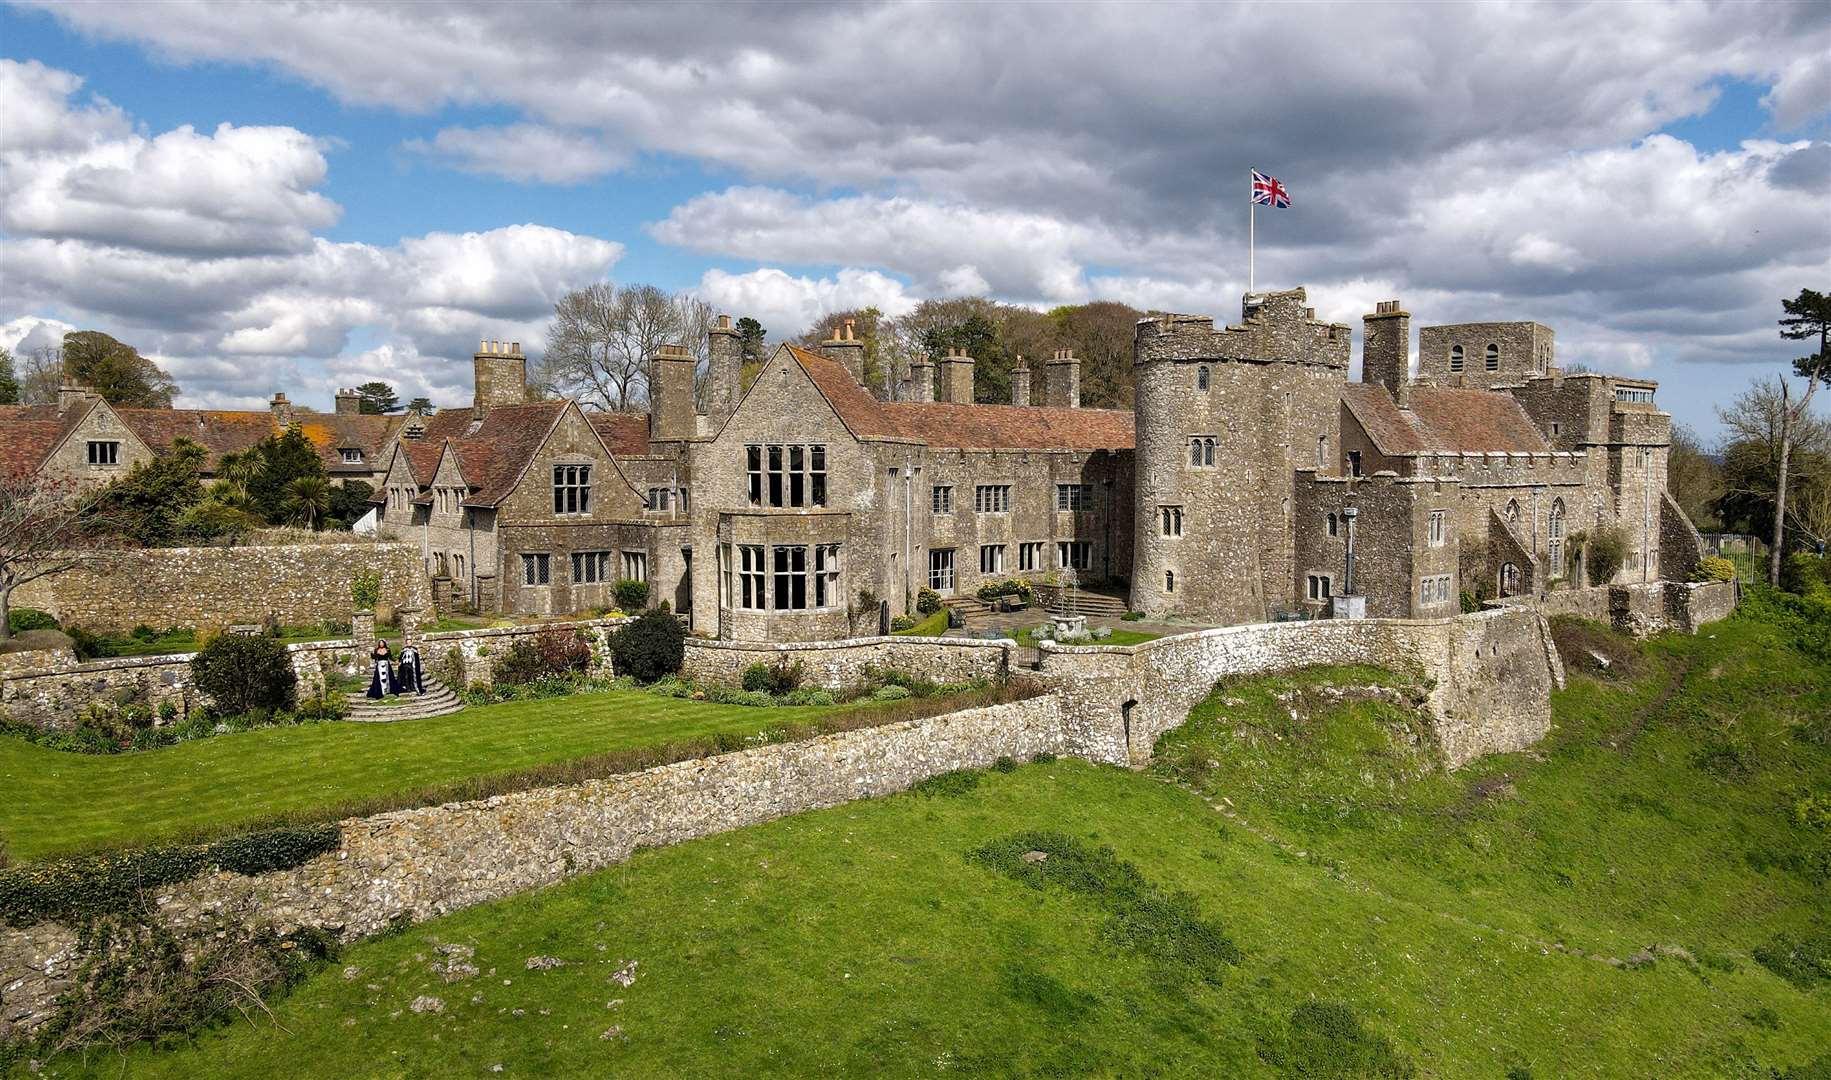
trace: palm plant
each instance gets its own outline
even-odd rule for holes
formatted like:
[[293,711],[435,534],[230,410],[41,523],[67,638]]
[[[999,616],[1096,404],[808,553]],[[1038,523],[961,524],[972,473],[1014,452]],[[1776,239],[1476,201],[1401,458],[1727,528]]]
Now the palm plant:
[[286,495],[282,508],[292,523],[308,529],[315,529],[328,513],[331,505],[331,491],[329,483],[325,479],[311,476],[299,476],[288,482]]

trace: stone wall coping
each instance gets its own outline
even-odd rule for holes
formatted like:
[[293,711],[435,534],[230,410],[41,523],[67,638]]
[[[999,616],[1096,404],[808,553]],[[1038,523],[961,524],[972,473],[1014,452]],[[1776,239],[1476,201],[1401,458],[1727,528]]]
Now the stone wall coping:
[[579,629],[601,629],[621,626],[634,621],[632,616],[616,617],[534,624],[520,624],[512,626],[486,627],[464,630],[429,632],[419,634],[417,639],[428,642],[455,642],[570,628]]
[[1141,655],[1157,649],[1204,638],[1239,637],[1261,634],[1270,629],[1292,628],[1290,632],[1302,633],[1321,626],[1434,626],[1453,625],[1460,619],[1483,621],[1507,614],[1508,608],[1489,608],[1479,612],[1424,619],[1374,618],[1354,620],[1325,619],[1286,623],[1261,623],[1226,626],[1167,636],[1133,645],[1064,645],[1045,639],[1037,642],[1038,651],[1045,656],[1050,653],[1108,655]]
[[687,647],[720,650],[781,654],[838,650],[885,644],[939,645],[952,648],[1016,648],[1016,642],[1008,638],[990,639],[911,637],[890,635],[852,638],[813,642],[778,643],[774,642],[737,641],[688,637]]

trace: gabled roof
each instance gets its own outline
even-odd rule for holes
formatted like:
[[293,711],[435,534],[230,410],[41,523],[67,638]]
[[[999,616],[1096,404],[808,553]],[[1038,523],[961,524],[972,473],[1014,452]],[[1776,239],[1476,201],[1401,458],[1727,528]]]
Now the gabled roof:
[[[556,400],[492,407],[474,432],[460,441],[460,467],[475,490],[466,501],[473,505],[494,506],[509,494],[549,435],[570,401]],[[465,452],[474,445],[481,447],[481,452]]]
[[[373,462],[407,418],[403,415],[383,415],[352,413],[326,413],[295,409],[294,419],[317,450],[328,470],[334,472],[369,472],[373,470]],[[364,463],[344,463],[341,451],[347,448],[362,450]]]
[[277,431],[271,412],[263,411],[170,409],[142,408],[114,408],[122,420],[155,454],[164,455],[170,452],[176,439],[185,438],[204,447],[207,455],[202,470],[213,473],[222,455],[246,450]]
[[649,421],[646,414],[637,413],[588,411],[586,417],[606,447],[613,455],[629,457],[646,455],[649,451]]
[[1129,411],[1117,410],[977,404],[899,402],[878,404],[899,434],[941,448],[1035,450],[1118,450],[1135,448],[1134,414]]
[[844,366],[824,356],[793,345],[783,346],[803,369],[818,390],[827,400],[843,423],[857,437],[895,438],[903,435],[884,414],[880,404],[873,395],[858,384]]
[[[78,417],[60,415],[55,405],[16,406],[0,406],[0,472],[10,476],[35,472],[60,441]],[[87,410],[72,410],[75,415]]]
[[1502,391],[1442,387],[1416,382],[1407,387],[1409,408],[1400,409],[1382,384],[1358,383],[1344,386],[1341,399],[1381,452],[1391,455],[1417,453],[1549,452],[1550,447],[1513,395]]

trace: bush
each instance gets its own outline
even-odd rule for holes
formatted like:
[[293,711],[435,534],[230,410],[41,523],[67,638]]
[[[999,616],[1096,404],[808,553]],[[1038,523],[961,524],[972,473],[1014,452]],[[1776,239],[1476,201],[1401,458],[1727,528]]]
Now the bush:
[[1597,528],[1587,539],[1584,558],[1587,578],[1590,586],[1600,586],[1609,583],[1623,566],[1629,550],[1629,539],[1627,533],[1617,526],[1605,525]]
[[647,582],[626,579],[616,582],[615,593],[617,607],[627,612],[640,612],[646,608],[649,596],[649,586]]
[[379,571],[361,571],[354,576],[350,588],[351,598],[358,611],[373,611],[379,602],[381,583]]
[[1782,560],[1781,587],[1784,591],[1805,596],[1826,589],[1827,585],[1831,585],[1831,558],[1820,557],[1804,552],[1793,552]]
[[942,599],[938,592],[925,586],[918,590],[916,607],[918,612],[924,615],[932,614],[937,611],[943,606]]
[[917,626],[919,621],[916,616],[904,614],[895,616],[890,621],[891,632],[900,632],[910,630]]
[[976,595],[979,600],[989,602],[1005,596],[1015,596],[1027,604],[1031,600],[1032,588],[1029,580],[1021,578],[1013,578],[1002,581],[983,583],[977,588]]
[[611,638],[611,647],[617,672],[631,677],[642,683],[651,683],[666,676],[678,674],[684,659],[685,627],[679,619],[667,613],[651,610],[616,631]]
[[875,701],[886,702],[908,699],[913,696],[911,691],[906,687],[895,685],[887,685],[877,689],[871,696]]
[[296,696],[296,678],[287,649],[272,638],[235,635],[223,635],[212,640],[190,660],[193,683],[211,702],[218,714],[245,714],[260,710],[292,709]]
[[462,650],[456,646],[451,646],[443,656],[431,662],[428,667],[429,673],[441,683],[459,691],[467,688]]
[[45,611],[29,608],[14,608],[9,611],[8,621],[11,633],[18,633],[35,630],[55,630],[59,628],[57,620]]
[[492,666],[492,683],[502,686],[519,686],[555,678],[570,678],[587,670],[591,660],[590,648],[576,630],[554,629],[516,639]]
[[784,658],[773,664],[758,662],[747,667],[742,674],[743,690],[761,692],[777,696],[788,695],[799,688],[803,677],[803,664],[798,660],[791,662]]
[[1700,582],[1723,581],[1733,581],[1737,575],[1735,565],[1731,560],[1718,556],[1707,556],[1701,559],[1691,576],[1691,580]]
[[715,687],[705,692],[706,700],[714,703],[750,707],[772,707],[776,704],[775,700],[766,692],[735,689],[727,687]]
[[814,688],[801,688],[788,693],[783,699],[783,704],[794,706],[829,706],[835,704],[836,698],[830,691]]
[[1144,612],[1138,611],[1125,611],[1121,617],[1122,621],[1141,621],[1145,616]]

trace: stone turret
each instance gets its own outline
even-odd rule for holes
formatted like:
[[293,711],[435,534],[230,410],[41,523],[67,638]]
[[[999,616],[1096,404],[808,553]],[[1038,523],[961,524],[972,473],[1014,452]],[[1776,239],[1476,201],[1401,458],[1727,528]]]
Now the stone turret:
[[865,343],[856,337],[854,319],[846,318],[843,323],[835,325],[832,338],[821,343],[819,347],[821,354],[845,367],[855,383],[862,386],[864,382]]
[[527,399],[526,380],[526,358],[519,342],[481,341],[474,359],[474,389],[473,418],[481,419],[491,408],[524,403]]
[[1364,316],[1362,382],[1383,384],[1397,403],[1409,406],[1410,316],[1396,299],[1378,302],[1375,312]]
[[1027,361],[1021,354],[1016,357],[1016,364],[1011,373],[1011,404],[1015,406],[1026,406],[1030,405],[1031,374]]
[[681,344],[661,345],[649,359],[649,404],[650,438],[654,440],[674,440],[690,438],[697,434],[697,419],[694,398],[695,356]]
[[709,332],[709,363],[707,397],[707,414],[716,430],[725,423],[734,411],[741,394],[741,372],[743,360],[742,340],[729,315],[718,315],[714,326]]
[[1068,349],[1058,349],[1046,362],[1044,368],[1044,404],[1049,407],[1070,408],[1080,408],[1080,360]]
[[973,400],[974,373],[976,361],[962,348],[950,347],[940,361],[940,400],[960,404],[971,404]]

